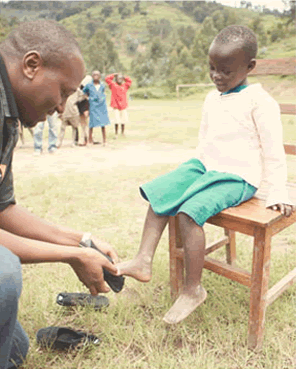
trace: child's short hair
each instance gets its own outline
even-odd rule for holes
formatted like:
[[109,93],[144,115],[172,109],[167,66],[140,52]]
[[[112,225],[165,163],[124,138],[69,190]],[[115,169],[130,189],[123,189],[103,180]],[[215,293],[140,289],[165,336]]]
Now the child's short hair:
[[239,42],[242,48],[251,59],[256,58],[258,48],[257,39],[255,34],[252,30],[245,26],[231,25],[221,30],[219,34],[215,38],[213,42],[221,44],[228,44],[232,43]]

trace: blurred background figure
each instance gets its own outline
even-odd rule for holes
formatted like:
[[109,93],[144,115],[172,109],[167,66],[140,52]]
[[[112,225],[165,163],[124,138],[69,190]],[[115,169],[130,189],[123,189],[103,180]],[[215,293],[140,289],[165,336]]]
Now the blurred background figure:
[[[62,144],[64,138],[65,132],[67,126],[71,126],[72,130],[72,146],[78,145],[79,137],[78,132],[78,128],[81,122],[78,108],[77,103],[83,100],[85,100],[85,96],[79,87],[67,100],[65,107],[64,112],[60,115],[61,123],[60,131],[58,139],[57,147],[60,148]],[[83,145],[87,142],[86,126],[82,124],[82,137],[84,138]]]
[[124,135],[125,130],[125,126],[128,122],[127,108],[128,106],[127,96],[127,92],[131,85],[132,81],[128,76],[124,76],[120,73],[116,73],[108,76],[105,79],[111,91],[111,107],[113,108],[115,116],[115,134],[117,137],[118,131],[118,126],[121,125],[121,134]]
[[[79,113],[80,117],[80,121],[84,139],[84,143],[80,144],[84,146],[88,143],[88,137],[87,130],[88,126],[89,110],[89,104],[88,97],[84,94],[84,98],[76,103]],[[84,86],[89,83],[92,82],[92,77],[88,74],[82,81],[80,87],[81,91],[83,91]]]
[[93,128],[97,127],[101,127],[102,132],[103,144],[104,146],[106,143],[106,131],[105,127],[110,124],[106,102],[105,88],[105,84],[100,81],[101,77],[101,73],[98,71],[94,71],[92,74],[92,81],[86,85],[83,89],[84,94],[88,95],[89,101],[89,144],[95,144],[93,137]]
[[[48,132],[48,152],[50,153],[54,153],[57,149],[56,142],[57,144],[57,122],[58,114],[59,113],[55,112],[51,115],[47,115],[47,120],[49,129]],[[43,137],[43,133],[45,122],[44,120],[43,122],[39,122],[34,129],[34,153],[35,155],[39,155],[42,153],[43,149],[42,147],[43,145],[42,141]]]

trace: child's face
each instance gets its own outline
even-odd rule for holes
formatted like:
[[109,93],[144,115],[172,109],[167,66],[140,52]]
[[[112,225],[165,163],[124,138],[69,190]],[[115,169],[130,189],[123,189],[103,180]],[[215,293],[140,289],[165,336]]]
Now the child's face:
[[118,74],[116,80],[116,81],[118,84],[122,84],[124,80],[123,75],[122,74]]
[[246,60],[247,56],[244,50],[238,45],[222,45],[214,43],[210,46],[209,55],[210,76],[215,85],[219,92],[226,92],[238,86],[246,83],[247,76],[250,71],[255,67],[255,60],[253,59],[248,62]]
[[99,72],[93,72],[92,77],[94,82],[97,83],[100,81],[101,76]]

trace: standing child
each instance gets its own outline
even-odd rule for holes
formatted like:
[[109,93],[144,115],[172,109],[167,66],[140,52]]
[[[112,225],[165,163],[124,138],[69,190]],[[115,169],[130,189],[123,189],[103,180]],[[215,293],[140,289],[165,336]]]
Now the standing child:
[[94,145],[93,136],[93,127],[101,127],[103,141],[103,145],[106,145],[106,133],[105,126],[110,124],[106,102],[105,87],[104,83],[100,81],[101,77],[101,73],[98,71],[94,71],[92,74],[92,82],[88,83],[83,89],[83,91],[89,98],[89,143]]
[[[127,96],[127,90],[131,87],[132,81],[128,76],[124,76],[120,73],[116,73],[110,75],[105,78],[105,80],[109,87],[111,91],[111,107],[113,108],[115,116],[115,134],[118,135],[118,127],[121,123],[121,134],[124,135],[125,127],[128,122],[127,107],[128,107]],[[115,83],[113,80],[115,77]]]
[[202,228],[207,219],[229,207],[235,206],[253,197],[263,178],[270,184],[266,207],[279,210],[288,217],[296,208],[290,202],[285,185],[287,174],[282,137],[282,129],[279,105],[259,84],[248,85],[247,76],[256,65],[257,40],[255,35],[249,28],[242,26],[229,26],[221,31],[212,42],[209,51],[209,62],[210,76],[216,86],[216,90],[209,93],[205,100],[199,136],[199,141],[196,157],[181,165],[174,171],[157,178],[141,187],[141,195],[150,202],[139,251],[134,259],[117,265],[119,274],[131,276],[140,281],[147,282],[151,279],[153,258],[158,242],[170,216],[179,215],[181,237],[185,253],[185,264],[186,276],[183,290],[171,308],[164,317],[164,321],[171,324],[179,322],[185,318],[206,299],[207,293],[201,284],[201,280],[205,251],[205,236]]

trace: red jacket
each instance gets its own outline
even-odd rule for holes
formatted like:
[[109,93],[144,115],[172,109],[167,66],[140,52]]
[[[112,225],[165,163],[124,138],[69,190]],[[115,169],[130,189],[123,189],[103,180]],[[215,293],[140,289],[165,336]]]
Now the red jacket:
[[132,83],[132,80],[128,77],[124,77],[124,82],[120,85],[113,81],[114,75],[113,73],[105,78],[105,80],[109,87],[111,91],[111,107],[121,110],[126,109],[128,105],[127,98],[127,91],[130,87]]

